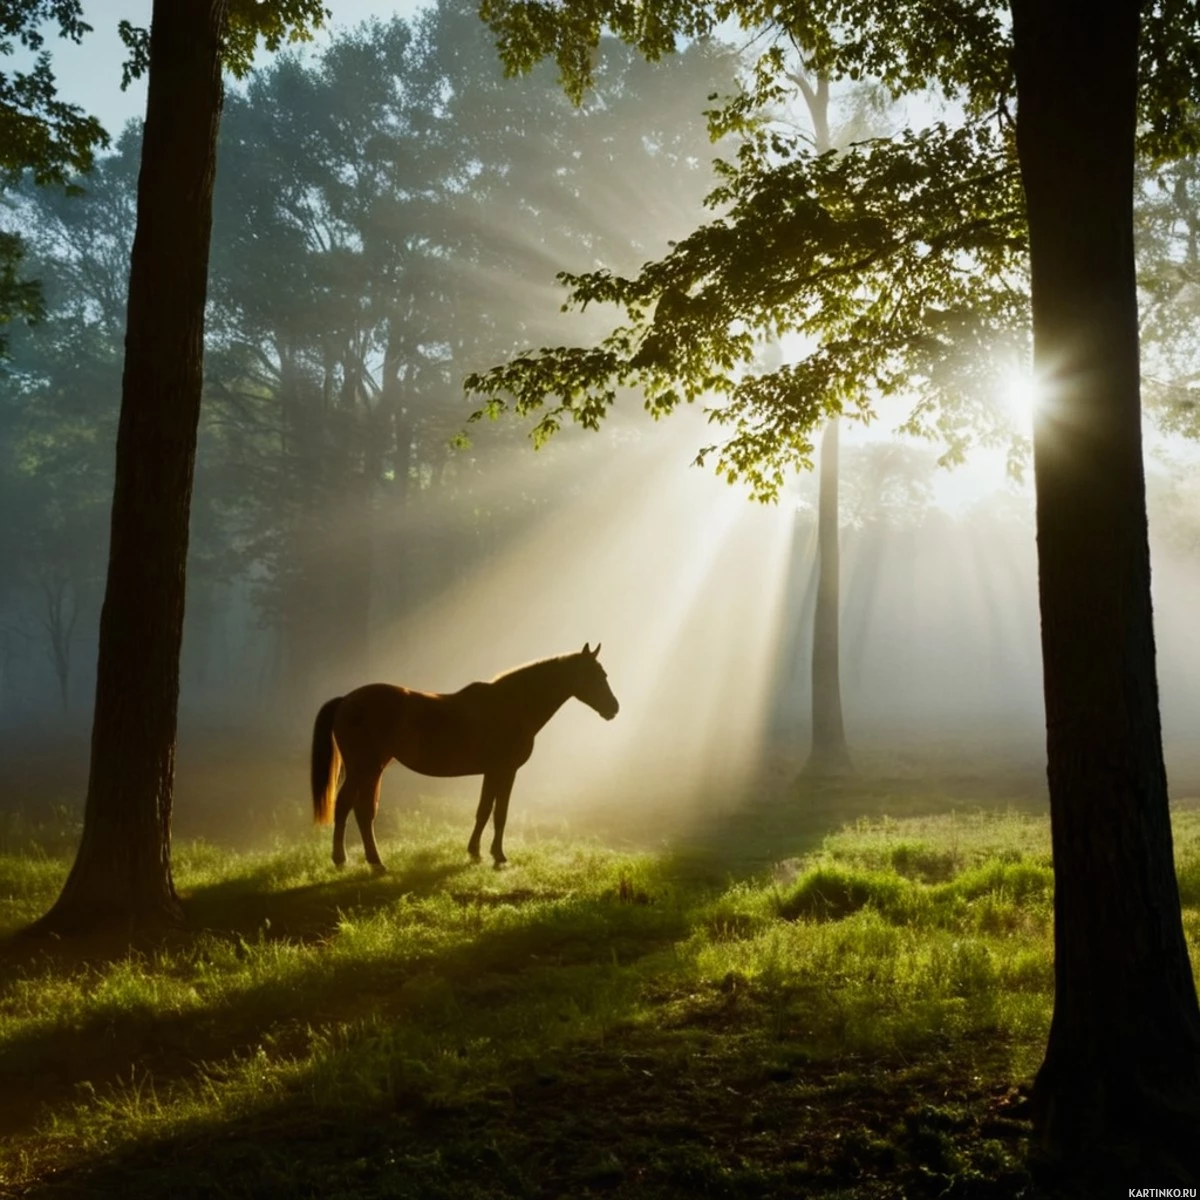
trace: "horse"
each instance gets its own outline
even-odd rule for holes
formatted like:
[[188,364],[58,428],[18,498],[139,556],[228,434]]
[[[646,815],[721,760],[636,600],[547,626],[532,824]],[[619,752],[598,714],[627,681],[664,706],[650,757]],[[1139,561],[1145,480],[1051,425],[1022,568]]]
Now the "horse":
[[[392,759],[421,774],[439,777],[483,775],[474,829],[467,847],[469,856],[478,863],[481,835],[494,810],[494,831],[490,851],[496,869],[504,866],[503,836],[515,773],[531,756],[536,735],[570,697],[578,699],[609,721],[620,709],[599,660],[600,644],[593,651],[586,642],[580,652],[545,659],[512,669],[487,682],[473,682],[453,694],[427,693],[382,683],[367,684],[321,705],[314,723],[311,757],[311,775],[314,823],[334,825],[332,862],[340,869],[345,863],[345,825],[353,810],[363,842],[366,860],[378,874],[384,871],[373,832],[383,771]],[[344,764],[346,775],[338,791],[338,778]]]

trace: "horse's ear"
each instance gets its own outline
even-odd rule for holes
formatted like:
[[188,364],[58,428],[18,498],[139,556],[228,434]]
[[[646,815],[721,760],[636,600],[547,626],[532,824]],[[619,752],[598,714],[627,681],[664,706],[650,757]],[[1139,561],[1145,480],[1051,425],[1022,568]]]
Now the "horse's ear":
[[590,645],[586,641],[580,654],[586,655],[591,654]]
[[597,645],[594,650],[591,651],[591,656],[597,659],[600,652],[601,647],[601,643],[597,643]]

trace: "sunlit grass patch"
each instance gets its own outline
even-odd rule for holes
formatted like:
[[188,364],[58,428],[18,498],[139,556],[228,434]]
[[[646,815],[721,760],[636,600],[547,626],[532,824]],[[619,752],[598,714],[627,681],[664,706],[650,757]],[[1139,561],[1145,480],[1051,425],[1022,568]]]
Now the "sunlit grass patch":
[[53,900],[65,877],[67,864],[62,858],[53,857],[36,848],[24,853],[0,853],[0,936],[4,936],[29,924],[42,914]]
[[1044,1031],[1052,992],[1051,947],[1043,940],[1035,943],[980,935],[962,936],[940,929],[893,923],[869,906],[836,921],[779,923],[753,937],[734,942],[696,939],[692,945],[696,973],[717,993],[744,996],[764,1006],[778,1038],[796,1037],[821,1054],[915,1051],[933,1037],[985,1035],[1013,1040],[1029,1036],[1034,1027]]
[[1184,906],[1200,906],[1200,808],[1174,812],[1172,821],[1181,901]]
[[1048,864],[1050,860],[1049,826],[1047,820],[1012,811],[983,811],[899,819],[860,820],[823,839],[821,855],[835,861],[850,861],[874,869],[890,869],[903,876],[926,883],[943,882],[971,866],[991,859],[1004,862],[1028,860]]

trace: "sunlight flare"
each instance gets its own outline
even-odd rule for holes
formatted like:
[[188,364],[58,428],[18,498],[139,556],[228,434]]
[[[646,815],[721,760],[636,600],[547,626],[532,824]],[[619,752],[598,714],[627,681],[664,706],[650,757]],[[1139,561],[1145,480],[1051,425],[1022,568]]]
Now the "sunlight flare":
[[1004,374],[1000,381],[999,390],[1002,401],[1020,433],[1027,435],[1032,432],[1035,416],[1043,398],[1043,390],[1034,376],[1024,370],[1013,368]]

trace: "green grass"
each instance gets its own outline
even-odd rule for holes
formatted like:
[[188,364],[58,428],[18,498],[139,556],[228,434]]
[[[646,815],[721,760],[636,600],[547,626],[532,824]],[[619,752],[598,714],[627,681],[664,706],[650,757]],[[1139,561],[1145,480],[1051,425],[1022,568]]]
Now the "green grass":
[[[465,861],[463,820],[405,813],[403,839],[383,842],[391,873],[377,880],[360,868],[333,873],[325,835],[242,854],[194,840],[175,846],[176,879],[187,900],[189,930],[132,951],[6,948],[0,1011],[0,1195],[489,1196],[1010,1196],[1023,1186],[1024,1129],[1008,1102],[1037,1066],[1050,1016],[1052,879],[1045,819],[1011,812],[859,821],[747,877],[702,852],[649,854],[530,834],[510,844],[511,867],[500,873]],[[51,902],[69,864],[72,833],[61,818],[43,827],[0,827],[0,932],[18,929]],[[1200,960],[1200,812],[1175,814],[1179,871],[1193,961]]]

